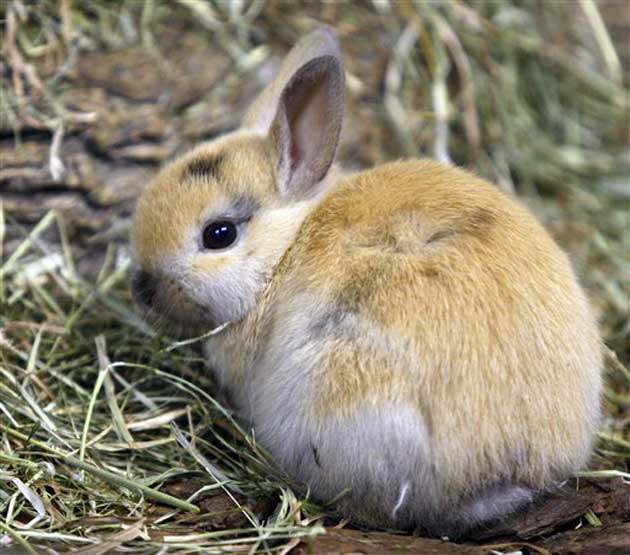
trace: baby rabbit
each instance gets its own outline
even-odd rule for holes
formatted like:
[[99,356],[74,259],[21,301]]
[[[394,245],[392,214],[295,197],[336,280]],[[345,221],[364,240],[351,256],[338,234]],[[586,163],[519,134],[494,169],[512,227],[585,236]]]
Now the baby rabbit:
[[147,186],[136,207],[132,237],[138,267],[133,284],[135,297],[150,319],[169,322],[173,332],[194,335],[227,324],[204,345],[208,362],[239,416],[289,475],[307,485],[314,499],[328,501],[346,491],[336,502],[340,513],[363,525],[423,530],[428,533],[454,536],[525,506],[539,493],[568,477],[588,461],[600,414],[602,353],[598,327],[566,256],[524,206],[493,186],[467,172],[426,160],[397,161],[341,178],[331,172],[342,122],[344,103],[344,73],[337,38],[329,28],[321,28],[303,38],[287,56],[275,80],[257,97],[239,130],[200,146],[170,164]]

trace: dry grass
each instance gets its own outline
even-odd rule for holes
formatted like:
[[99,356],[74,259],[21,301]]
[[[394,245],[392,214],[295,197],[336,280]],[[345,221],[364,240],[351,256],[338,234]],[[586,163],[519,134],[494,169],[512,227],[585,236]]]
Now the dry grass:
[[[0,335],[0,436],[3,440],[0,452],[0,505],[6,534],[48,547],[98,543],[105,536],[149,539],[137,553],[152,553],[162,544],[186,552],[220,552],[223,545],[239,552],[270,545],[285,544],[293,538],[319,533],[319,526],[307,526],[300,502],[289,483],[270,465],[269,460],[252,438],[245,435],[221,405],[208,394],[214,388],[193,345],[180,345],[156,336],[130,309],[125,279],[128,262],[107,264],[96,283],[88,284],[73,274],[72,247],[66,244],[60,257],[39,236],[58,220],[51,212],[1,267],[3,313]],[[198,502],[224,491],[233,502],[233,510],[246,516],[242,529],[209,530],[198,516]],[[162,491],[168,482],[195,481],[202,484],[183,501]],[[272,514],[262,524],[244,496],[250,499],[272,498],[277,503]]]
[[[3,129],[34,127],[51,131],[50,172],[59,170],[62,134],[87,123],[56,99],[66,71],[81,51],[116,47],[133,41],[158,49],[159,35],[173,13],[190,22],[191,32],[213,32],[216,45],[232,58],[239,79],[254,79],[258,67],[278,43],[286,47],[317,18],[336,25],[348,50],[351,137],[365,139],[359,151],[350,143],[341,148],[344,159],[355,164],[370,164],[393,156],[428,154],[467,166],[525,197],[571,254],[601,314],[603,333],[612,349],[607,361],[606,420],[599,439],[596,472],[630,474],[630,374],[624,365],[630,360],[630,184],[628,176],[627,121],[629,103],[616,54],[592,1],[547,3],[499,1],[478,3],[386,2],[323,5],[268,2],[65,2],[26,7],[21,1],[2,5],[5,28],[2,68]],[[194,342],[180,344],[156,335],[133,311],[126,283],[129,260],[125,246],[111,246],[96,279],[90,283],[76,271],[75,247],[66,237],[63,215],[51,211],[33,228],[27,229],[0,204],[0,545],[9,543],[30,554],[35,544],[53,555],[75,546],[84,555],[124,551],[150,554],[286,552],[302,538],[322,533],[322,509],[308,502],[306,494],[280,474],[253,438],[244,433],[212,394],[215,390]],[[55,59],[54,69],[41,78],[34,63],[42,57]],[[2,252],[5,235],[19,238],[8,252]],[[383,79],[373,76],[379,66]]]

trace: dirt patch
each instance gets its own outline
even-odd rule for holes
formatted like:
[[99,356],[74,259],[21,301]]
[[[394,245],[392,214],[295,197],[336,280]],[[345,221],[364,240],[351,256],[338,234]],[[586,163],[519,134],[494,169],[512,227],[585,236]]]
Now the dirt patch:
[[572,481],[556,492],[535,503],[530,509],[456,543],[449,541],[345,529],[328,528],[326,534],[296,548],[292,553],[296,555],[378,555],[412,553],[431,555],[482,555],[499,552],[520,552],[525,555],[540,553],[546,555],[627,555],[630,551],[630,485],[619,479],[600,481]]

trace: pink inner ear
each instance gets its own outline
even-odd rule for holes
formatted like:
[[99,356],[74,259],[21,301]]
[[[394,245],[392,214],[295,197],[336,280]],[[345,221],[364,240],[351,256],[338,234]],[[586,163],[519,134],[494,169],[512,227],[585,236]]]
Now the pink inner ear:
[[293,174],[295,170],[299,167],[303,159],[303,153],[296,141],[292,139],[290,149],[290,174]]
[[330,76],[325,73],[323,75],[313,74],[307,74],[299,81],[295,85],[287,103],[287,114],[290,131],[290,141],[291,175],[305,164],[312,171],[311,166],[317,166],[320,158],[323,154],[324,141],[328,139],[326,135],[328,120],[331,116],[329,108],[329,82]]
[[334,158],[343,114],[344,83],[342,66],[339,61],[332,56],[324,56],[312,60],[303,66],[294,76],[283,92],[272,128],[272,136],[279,154],[279,171],[286,190],[296,193],[304,193],[324,178]]
[[[335,120],[341,118],[335,109],[339,100],[334,98],[338,83],[333,83],[333,79],[340,77],[332,70],[335,66],[329,61],[320,60],[300,75],[291,85],[285,96],[285,105],[290,141],[289,153],[291,160],[289,167],[291,176],[300,175],[307,187],[323,178],[331,163],[338,134],[338,124]],[[330,150],[330,142],[334,146]]]

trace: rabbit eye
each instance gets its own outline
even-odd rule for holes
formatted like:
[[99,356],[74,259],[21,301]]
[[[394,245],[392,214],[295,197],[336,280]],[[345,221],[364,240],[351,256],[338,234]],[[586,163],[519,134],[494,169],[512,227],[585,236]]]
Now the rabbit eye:
[[213,250],[226,248],[233,244],[237,237],[237,229],[234,223],[226,221],[211,223],[204,229],[202,238],[204,248]]

